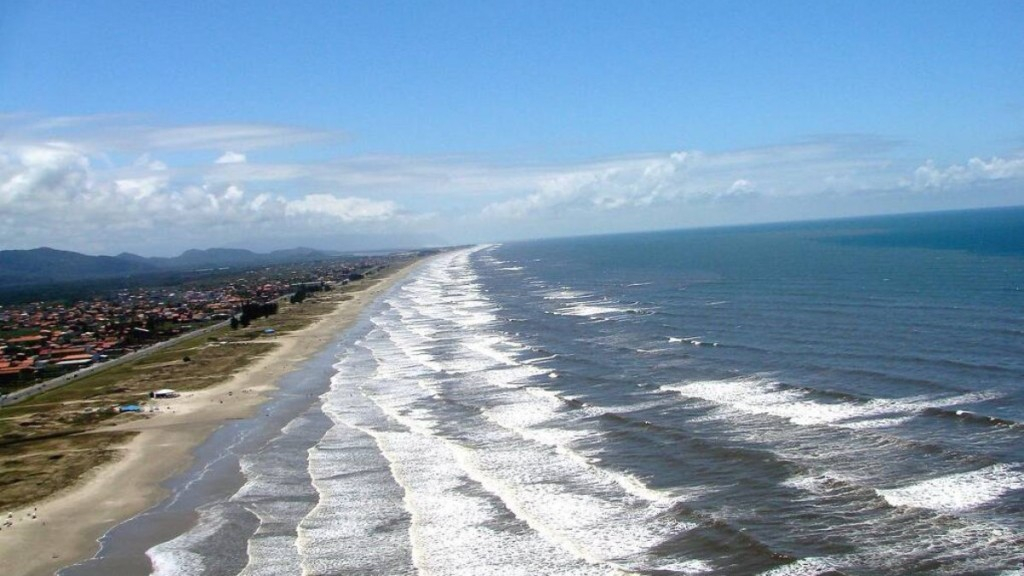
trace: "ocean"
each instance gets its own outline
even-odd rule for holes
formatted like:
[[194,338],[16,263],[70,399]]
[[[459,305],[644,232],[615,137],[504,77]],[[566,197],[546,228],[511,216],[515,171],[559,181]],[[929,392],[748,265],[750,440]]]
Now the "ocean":
[[[1024,208],[764,226],[603,236],[475,246],[434,256],[366,310],[360,322],[285,384],[260,421],[220,432],[195,467],[173,483],[170,501],[110,532],[99,557],[62,574],[98,573],[128,534],[153,533],[152,526],[176,526],[172,533],[151,535],[141,552],[157,574],[429,574],[433,575],[702,574],[769,575],[1020,574],[1024,555]],[[201,489],[215,475],[234,479],[227,494]],[[161,514],[180,519],[176,524],[152,520]]]

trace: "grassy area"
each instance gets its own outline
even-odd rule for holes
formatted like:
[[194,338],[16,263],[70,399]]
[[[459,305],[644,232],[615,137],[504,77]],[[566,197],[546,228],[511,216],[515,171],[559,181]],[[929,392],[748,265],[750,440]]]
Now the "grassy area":
[[[145,418],[145,414],[121,414],[112,408],[126,403],[141,404],[146,402],[150,391],[167,387],[180,391],[196,390],[221,382],[274,346],[273,340],[278,336],[307,326],[334,308],[338,301],[352,298],[351,292],[361,290],[379,281],[375,276],[325,293],[315,293],[300,304],[281,303],[279,314],[253,322],[249,327],[236,330],[225,328],[182,341],[174,346],[132,362],[106,369],[12,406],[0,408],[0,511],[22,506],[46,497],[69,485],[93,468],[115,457],[119,445],[131,437],[131,433],[110,431],[106,426],[132,419]],[[264,333],[267,328],[273,328],[274,334]]]
[[3,446],[3,456],[0,460],[0,510],[9,510],[37,500],[75,482],[90,470],[116,457],[118,446],[132,437],[133,433],[108,432],[95,434],[64,436]]

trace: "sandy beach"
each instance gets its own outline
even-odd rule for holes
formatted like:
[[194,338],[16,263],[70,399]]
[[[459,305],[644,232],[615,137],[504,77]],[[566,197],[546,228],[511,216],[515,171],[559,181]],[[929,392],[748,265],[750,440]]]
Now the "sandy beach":
[[365,306],[407,274],[414,264],[393,272],[376,283],[352,294],[354,298],[339,301],[334,310],[306,328],[273,337],[278,346],[222,383],[172,399],[156,401],[159,408],[151,417],[104,430],[138,431],[138,435],[120,448],[122,455],[116,460],[93,471],[77,484],[44,501],[16,510],[0,519],[0,525],[11,521],[0,530],[0,572],[7,575],[45,575],[92,556],[98,548],[97,539],[113,526],[151,507],[165,496],[164,481],[191,464],[193,450],[224,422],[250,416],[277,386],[278,381],[352,324]]

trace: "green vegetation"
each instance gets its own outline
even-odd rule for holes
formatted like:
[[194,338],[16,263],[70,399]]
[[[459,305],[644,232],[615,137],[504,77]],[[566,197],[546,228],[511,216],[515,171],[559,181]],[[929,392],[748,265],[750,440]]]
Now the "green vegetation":
[[0,461],[0,510],[9,510],[42,498],[72,484],[88,471],[115,458],[117,454],[117,447],[135,435],[128,432],[104,432],[80,436],[63,436],[41,439],[37,441],[3,445]]

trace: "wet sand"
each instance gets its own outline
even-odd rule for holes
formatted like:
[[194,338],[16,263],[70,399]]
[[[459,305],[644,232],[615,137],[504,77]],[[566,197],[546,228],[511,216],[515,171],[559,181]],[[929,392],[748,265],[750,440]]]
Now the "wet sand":
[[323,348],[356,320],[365,306],[407,274],[412,265],[391,274],[373,285],[354,293],[352,299],[339,302],[333,311],[305,329],[275,337],[278,346],[223,383],[173,399],[158,401],[160,408],[152,417],[105,430],[138,431],[138,435],[120,448],[122,455],[116,460],[93,471],[75,485],[46,500],[12,512],[13,525],[0,531],[0,554],[4,574],[33,576],[51,574],[63,567],[90,558],[99,548],[98,539],[113,526],[149,508],[164,498],[168,492],[162,483],[191,464],[195,448],[225,422],[250,417],[277,386],[282,376],[296,369],[299,364]]

